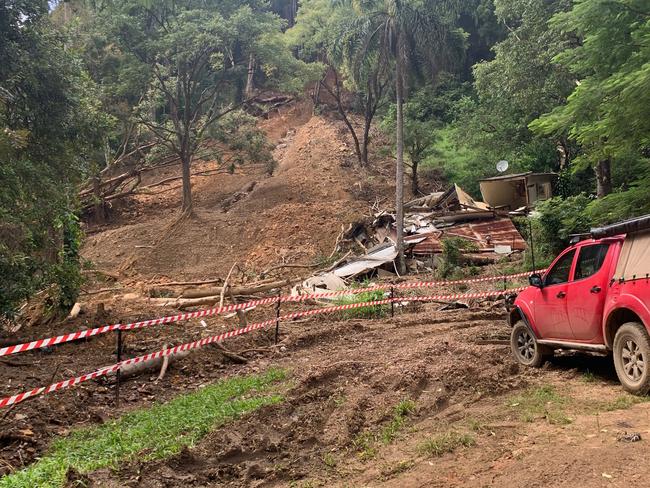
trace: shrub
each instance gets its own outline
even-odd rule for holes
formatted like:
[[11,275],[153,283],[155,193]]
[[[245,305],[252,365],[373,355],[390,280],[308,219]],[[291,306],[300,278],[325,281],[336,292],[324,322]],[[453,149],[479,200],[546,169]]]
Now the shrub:
[[[360,307],[341,311],[337,314],[341,319],[354,318],[368,318],[381,317],[385,315],[388,305],[370,305],[366,307]],[[379,291],[364,292],[353,295],[343,296],[334,301],[335,305],[341,305],[361,303],[382,300],[385,298],[384,291],[378,290]],[[354,286],[351,288],[364,288],[370,286],[370,283],[365,282]]]
[[438,269],[441,278],[461,278],[471,274],[475,274],[476,270],[470,266],[463,266],[463,262],[462,257],[463,251],[476,251],[479,249],[475,243],[460,237],[450,237],[442,240],[442,245],[443,249],[442,256],[442,262]]
[[[569,235],[589,232],[591,227],[608,224],[650,213],[650,200],[647,196],[647,185],[640,183],[626,191],[614,193],[600,199],[593,199],[582,194],[566,198],[556,197],[539,203],[533,216],[532,223],[535,250],[538,264],[547,264],[560,252],[569,245]],[[528,227],[524,219],[518,222],[518,226],[527,239]]]

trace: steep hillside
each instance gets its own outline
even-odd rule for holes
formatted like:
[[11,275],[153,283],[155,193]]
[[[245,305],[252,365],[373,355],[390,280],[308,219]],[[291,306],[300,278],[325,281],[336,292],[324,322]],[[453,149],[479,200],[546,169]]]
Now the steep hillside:
[[[288,108],[260,125],[275,145],[274,155],[278,165],[272,177],[268,176],[263,166],[243,165],[233,173],[194,177],[195,216],[174,226],[180,200],[180,188],[172,188],[158,195],[136,196],[114,218],[114,223],[106,228],[90,229],[83,251],[84,257],[92,261],[98,269],[116,270],[133,279],[198,279],[224,276],[235,261],[254,272],[276,263],[289,262],[309,263],[317,257],[330,255],[341,226],[360,217],[369,210],[368,201],[354,197],[371,180],[373,187],[384,188],[390,196],[389,178],[378,175],[371,177],[363,174],[353,165],[354,153],[342,124],[321,116],[312,116],[312,107],[303,101]],[[179,172],[178,167],[148,177],[157,180]],[[214,168],[216,163],[202,161],[195,164],[195,170]],[[363,195],[373,200],[372,191]],[[177,180],[169,186],[179,186]]]

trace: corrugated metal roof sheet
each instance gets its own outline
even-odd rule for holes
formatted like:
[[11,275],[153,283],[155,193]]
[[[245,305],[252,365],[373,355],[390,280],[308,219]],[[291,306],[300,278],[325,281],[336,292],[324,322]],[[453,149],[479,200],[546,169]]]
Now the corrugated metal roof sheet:
[[442,239],[450,237],[463,237],[477,244],[478,248],[483,251],[493,250],[495,245],[510,246],[512,250],[525,250],[526,244],[522,237],[515,227],[511,220],[506,218],[497,218],[495,219],[474,223],[461,224],[446,228],[439,231],[428,234],[421,234],[420,236],[427,236],[425,240],[415,245],[412,252],[417,255],[426,255],[442,252]]

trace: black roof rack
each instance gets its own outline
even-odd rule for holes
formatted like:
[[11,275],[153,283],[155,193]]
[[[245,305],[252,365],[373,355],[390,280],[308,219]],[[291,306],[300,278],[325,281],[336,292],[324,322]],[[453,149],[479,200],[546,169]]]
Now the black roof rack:
[[609,237],[622,234],[637,232],[645,230],[650,230],[650,215],[643,216],[627,220],[617,223],[601,227],[591,229],[591,236],[597,239],[600,238]]
[[570,240],[569,241],[570,245],[573,245],[579,242],[584,239],[586,239],[592,237],[591,233],[580,233],[576,234],[570,234],[569,236]]

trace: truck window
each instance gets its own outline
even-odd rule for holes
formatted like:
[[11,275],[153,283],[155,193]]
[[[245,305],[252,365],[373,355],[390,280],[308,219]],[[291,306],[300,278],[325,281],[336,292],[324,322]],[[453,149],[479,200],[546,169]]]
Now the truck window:
[[582,279],[591,276],[600,270],[606,257],[609,245],[607,244],[595,244],[597,245],[585,246],[580,249],[574,277],[574,280]]
[[560,259],[547,274],[545,280],[545,286],[564,283],[568,281],[572,263],[575,253],[575,249],[562,256]]

